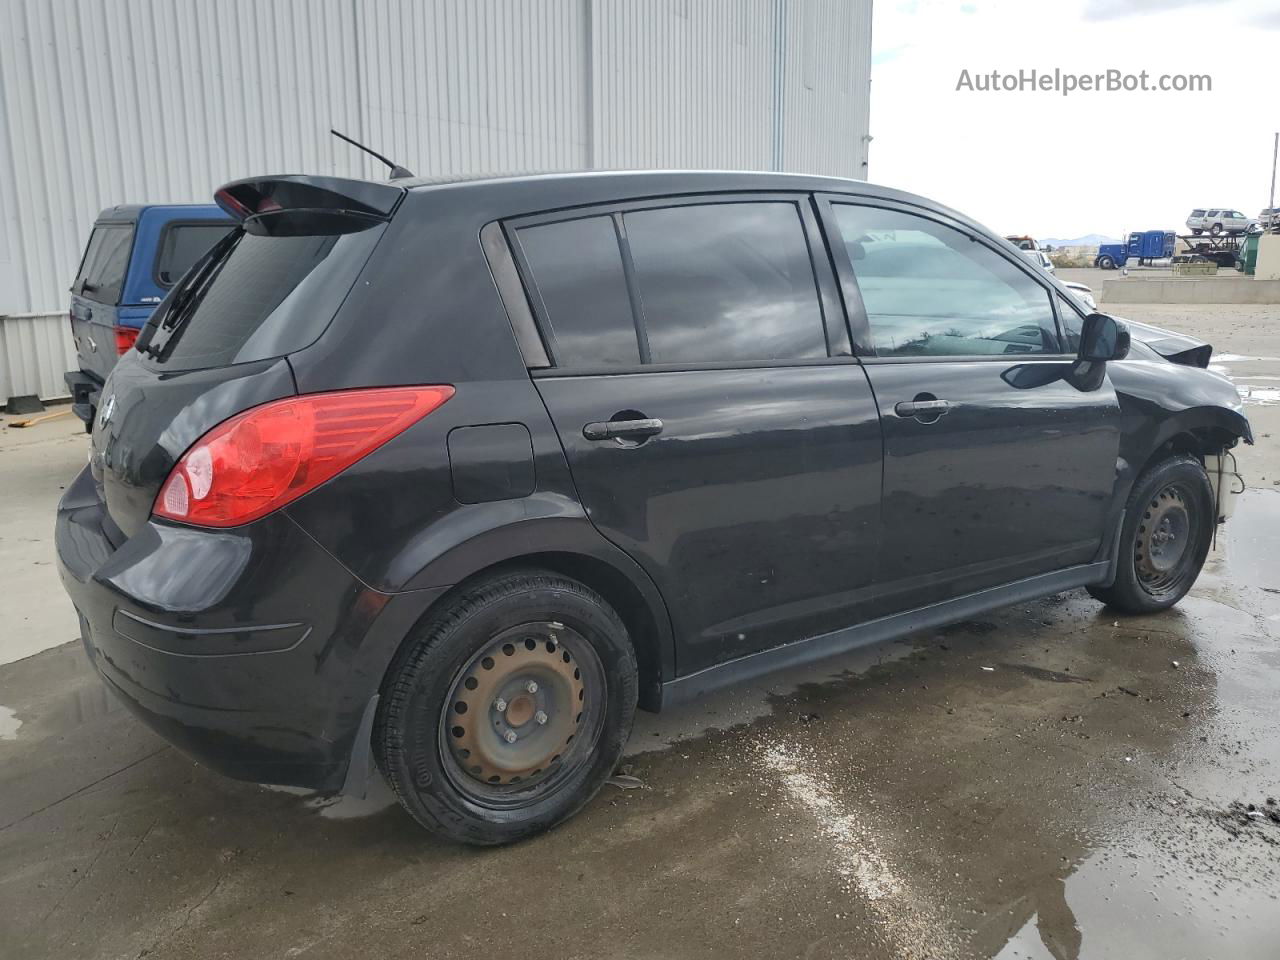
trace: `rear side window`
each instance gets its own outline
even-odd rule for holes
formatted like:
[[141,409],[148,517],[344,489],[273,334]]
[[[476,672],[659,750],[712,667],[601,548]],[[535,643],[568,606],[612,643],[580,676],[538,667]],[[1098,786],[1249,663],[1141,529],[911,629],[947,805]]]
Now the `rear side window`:
[[879,356],[982,356],[1060,352],[1049,292],[1016,265],[963,232],[924,217],[878,207],[833,204],[835,218],[851,262],[865,308],[874,345]]
[[1191,214],[1192,217],[1201,217],[1205,215],[1205,209],[1194,209]]
[[224,222],[214,223],[189,223],[175,222],[166,226],[162,232],[155,264],[155,279],[160,286],[169,287],[179,280],[196,262],[233,228],[232,224]]
[[825,333],[814,273],[800,215],[794,203],[780,202],[700,204],[626,212],[623,219],[635,268],[635,276],[652,363],[675,363],[807,359],[827,356]]
[[106,304],[118,304],[123,286],[133,242],[134,228],[131,224],[99,224],[93,229],[79,272],[72,287],[73,292],[92,300]]
[[151,321],[153,332],[144,351],[158,362],[175,369],[198,369],[254,361],[283,355],[306,347],[321,335],[338,310],[386,227],[380,225],[354,233],[308,236],[259,236],[236,230],[213,257],[183,279]]
[[523,228],[516,232],[543,306],[558,366],[639,365],[640,361],[637,337],[621,255],[613,220],[605,215]]

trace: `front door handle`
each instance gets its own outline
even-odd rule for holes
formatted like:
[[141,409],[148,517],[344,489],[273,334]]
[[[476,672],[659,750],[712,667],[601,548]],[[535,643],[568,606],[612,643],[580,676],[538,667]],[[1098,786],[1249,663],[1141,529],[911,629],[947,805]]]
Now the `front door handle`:
[[585,439],[594,441],[610,439],[641,439],[660,434],[663,429],[663,423],[660,419],[644,418],[642,419],[616,420],[589,423],[584,426],[582,432]]
[[904,418],[914,418],[926,422],[931,422],[944,415],[950,410],[950,404],[947,400],[931,399],[898,402],[895,406],[894,411],[897,416]]

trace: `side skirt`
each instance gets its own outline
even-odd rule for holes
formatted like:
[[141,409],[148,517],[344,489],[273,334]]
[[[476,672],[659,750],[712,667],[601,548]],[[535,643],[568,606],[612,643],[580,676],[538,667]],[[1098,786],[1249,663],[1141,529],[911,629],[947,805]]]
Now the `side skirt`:
[[707,693],[782,669],[808,664],[861,647],[898,638],[914,632],[965,619],[993,609],[1083,586],[1104,582],[1112,571],[1112,561],[1106,560],[1043,574],[842,629],[735,659],[662,684],[661,708],[665,708],[693,700]]

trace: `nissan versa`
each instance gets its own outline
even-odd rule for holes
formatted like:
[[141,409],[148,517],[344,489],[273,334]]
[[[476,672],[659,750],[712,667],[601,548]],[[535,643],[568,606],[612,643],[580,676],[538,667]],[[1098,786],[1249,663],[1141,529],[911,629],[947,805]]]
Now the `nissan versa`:
[[95,669],[141,719],[202,762],[233,777],[326,790],[362,791],[376,763],[415,820],[447,837],[482,845],[512,841],[554,825],[579,810],[615,769],[638,706],[655,710],[735,681],[1077,586],[1122,612],[1153,612],[1177,603],[1199,574],[1215,527],[1228,449],[1252,437],[1233,386],[1208,370],[1209,344],[1081,310],[1066,289],[998,236],[937,203],[859,182],[777,174],[671,172],[372,182],[282,175],[232,182],[216,198],[239,223],[175,285],[104,385],[87,467],[66,491],[56,519],[59,565]]

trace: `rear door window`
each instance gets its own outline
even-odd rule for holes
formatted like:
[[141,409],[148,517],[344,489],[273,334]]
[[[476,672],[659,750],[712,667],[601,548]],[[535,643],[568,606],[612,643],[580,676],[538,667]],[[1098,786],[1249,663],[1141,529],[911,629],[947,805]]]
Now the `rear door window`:
[[165,227],[161,236],[155,264],[155,281],[162,287],[172,286],[208,251],[233,228],[232,224],[224,222],[208,223],[173,222]]
[[832,208],[865,308],[874,345],[879,356],[980,356],[1058,353],[1060,349],[1049,292],[1017,265],[965,233],[928,218],[885,208],[837,203]]
[[812,359],[827,356],[826,338],[814,272],[799,211],[793,202],[780,201],[697,204],[629,211],[623,216],[651,359],[655,363],[688,363]]
[[212,258],[184,277],[152,319],[145,352],[155,361],[175,369],[202,369],[281,356],[308,346],[321,335],[338,310],[385,229],[383,224],[351,234],[265,237],[235,230]]
[[606,215],[521,228],[516,233],[541,302],[553,356],[558,366],[585,367],[640,364],[640,356],[635,324],[614,220]]
[[118,304],[123,286],[133,242],[134,228],[132,224],[98,224],[92,231],[80,269],[72,287],[72,292],[94,301],[113,305]]

